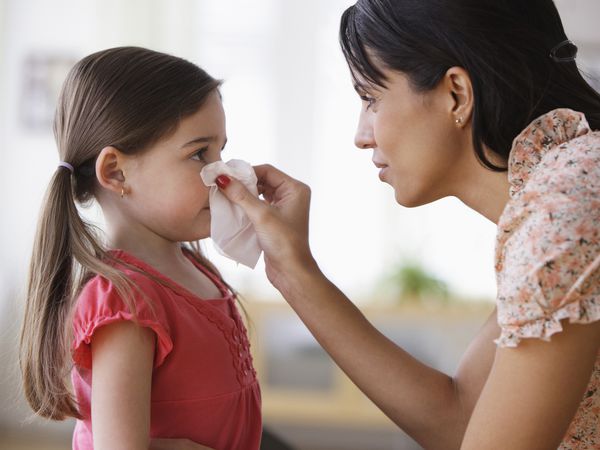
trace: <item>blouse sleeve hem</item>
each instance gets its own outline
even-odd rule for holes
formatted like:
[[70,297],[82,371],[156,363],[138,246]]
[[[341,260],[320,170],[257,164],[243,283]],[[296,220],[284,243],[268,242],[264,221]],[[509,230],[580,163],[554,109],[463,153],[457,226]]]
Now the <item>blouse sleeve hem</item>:
[[504,348],[512,348],[517,347],[522,338],[537,338],[547,341],[551,341],[551,336],[563,330],[561,320],[568,319],[570,323],[588,324],[600,320],[600,304],[597,297],[593,297],[575,301],[564,306],[554,311],[551,315],[525,323],[516,325],[501,325],[501,336],[493,342],[499,347]]
[[[106,325],[120,321],[130,321],[134,322],[134,317],[130,312],[120,311],[111,316],[100,317],[89,323],[77,338],[74,343],[73,350],[73,357],[75,364],[91,369],[91,350],[89,346],[94,332],[99,328]],[[156,334],[157,338],[153,369],[158,368],[164,361],[173,348],[173,343],[165,327],[158,322],[147,319],[142,319],[138,317],[137,322],[140,326],[149,328]]]

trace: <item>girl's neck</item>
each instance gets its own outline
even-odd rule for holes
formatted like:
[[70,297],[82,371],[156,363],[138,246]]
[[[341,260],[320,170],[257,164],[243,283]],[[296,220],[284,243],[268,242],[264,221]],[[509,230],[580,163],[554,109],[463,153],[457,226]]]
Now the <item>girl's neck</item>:
[[178,242],[172,242],[158,236],[146,236],[130,232],[126,234],[115,230],[110,230],[108,234],[109,247],[113,249],[120,249],[145,262],[159,270],[169,267],[174,268],[182,264],[186,266],[189,262],[181,250],[181,244]]

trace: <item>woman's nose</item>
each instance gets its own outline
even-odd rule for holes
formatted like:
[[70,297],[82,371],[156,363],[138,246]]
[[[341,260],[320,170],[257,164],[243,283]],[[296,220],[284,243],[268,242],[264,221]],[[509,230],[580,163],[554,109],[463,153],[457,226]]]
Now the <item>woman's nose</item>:
[[371,118],[371,114],[365,111],[361,111],[361,113],[355,136],[355,146],[361,149],[366,149],[373,148],[376,146],[374,138],[373,128]]

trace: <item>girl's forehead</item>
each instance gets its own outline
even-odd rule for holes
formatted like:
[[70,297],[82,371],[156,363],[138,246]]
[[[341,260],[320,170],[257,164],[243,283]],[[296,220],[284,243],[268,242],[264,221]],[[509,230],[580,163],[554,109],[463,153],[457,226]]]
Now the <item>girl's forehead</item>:
[[218,102],[205,103],[198,111],[182,119],[171,134],[162,139],[162,141],[180,147],[184,147],[196,144],[196,145],[207,144],[214,142],[222,142],[226,140],[225,114],[219,99]]

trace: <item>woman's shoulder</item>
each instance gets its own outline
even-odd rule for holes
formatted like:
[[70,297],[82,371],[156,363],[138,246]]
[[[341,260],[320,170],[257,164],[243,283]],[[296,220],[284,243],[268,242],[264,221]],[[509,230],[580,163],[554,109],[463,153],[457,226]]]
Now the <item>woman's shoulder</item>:
[[568,109],[557,109],[537,118],[514,140],[508,163],[508,175],[512,199],[526,193],[530,196],[537,192],[548,194],[554,193],[565,195],[568,191],[577,195],[580,189],[598,188],[600,177],[600,131],[592,131],[584,114]]
[[509,180],[511,184],[511,197],[499,221],[496,249],[496,267],[498,287],[498,319],[502,330],[501,345],[514,346],[523,337],[537,337],[548,340],[552,334],[561,330],[560,320],[569,318],[572,322],[587,323],[600,319],[600,230],[597,225],[600,221],[600,134],[591,131],[583,115],[569,110],[557,110],[532,123],[515,142],[514,153],[509,163]]
[[[498,223],[498,246],[510,245],[521,248],[526,243],[540,245],[545,238],[551,247],[567,240],[580,238],[598,240],[596,224],[600,219],[600,132],[593,132],[589,127],[584,115],[570,110],[555,110],[533,122],[515,141],[509,164],[510,199]],[[535,257],[539,253],[529,254],[523,256]]]

